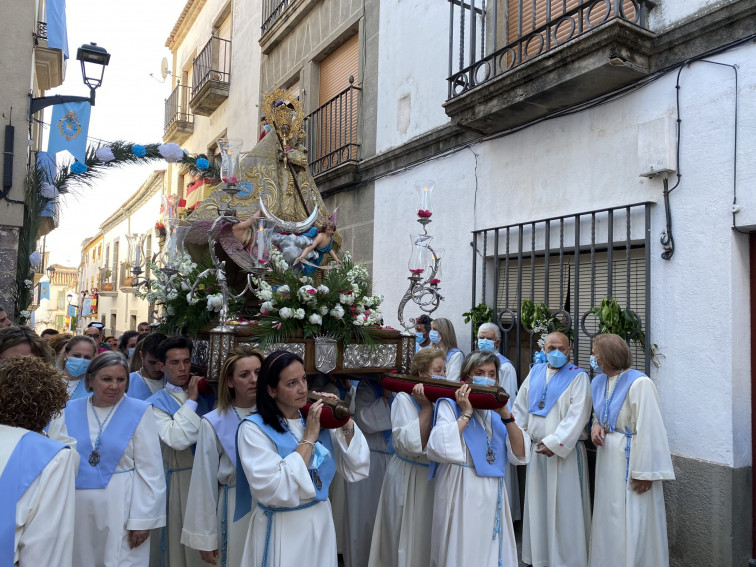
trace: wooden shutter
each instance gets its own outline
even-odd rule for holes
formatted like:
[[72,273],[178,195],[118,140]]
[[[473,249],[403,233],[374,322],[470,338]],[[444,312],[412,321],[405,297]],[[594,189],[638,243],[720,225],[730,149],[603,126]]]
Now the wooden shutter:
[[355,34],[320,63],[320,81],[318,105],[322,105],[349,86],[348,76],[353,76],[356,84],[358,83],[358,70],[359,48],[358,34]]
[[350,143],[355,143],[357,138],[357,123],[358,109],[357,98],[350,109],[344,100],[322,107],[350,86],[349,77],[354,77],[354,85],[358,84],[359,45],[358,34],[355,34],[320,63],[320,81],[318,101],[320,109],[315,120],[317,124],[310,124],[318,132],[314,138],[317,145],[311,158],[320,159],[341,149],[350,147]]

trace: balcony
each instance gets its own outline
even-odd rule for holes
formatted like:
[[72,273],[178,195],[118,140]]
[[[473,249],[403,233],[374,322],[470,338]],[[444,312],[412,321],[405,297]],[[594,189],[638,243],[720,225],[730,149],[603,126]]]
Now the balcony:
[[194,126],[194,116],[189,109],[189,99],[191,91],[189,86],[178,84],[171,94],[165,101],[165,116],[164,133],[163,138],[166,143],[171,142],[182,144],[193,134]]
[[263,0],[261,34],[259,41],[263,55],[269,54],[280,41],[295,28],[321,0]]
[[635,82],[649,74],[654,34],[647,30],[647,14],[654,4],[647,0],[497,0],[477,6],[482,0],[450,0],[450,14],[448,99],[444,106],[447,114],[457,123],[488,134],[515,127]]
[[190,106],[192,112],[197,115],[209,116],[228,98],[230,83],[231,53],[231,41],[213,36],[208,42],[193,62],[193,75]]
[[350,86],[317,109],[307,117],[306,126],[310,168],[312,176],[320,176],[329,171],[332,176],[337,169],[339,175],[357,175],[357,162],[359,158],[359,147],[357,131],[361,87],[353,86],[354,77],[349,77]]
[[64,54],[62,50],[48,46],[48,31],[46,22],[38,21],[35,36],[35,70],[37,82],[37,87],[41,90],[48,90],[62,85],[65,75],[64,71],[65,67]]

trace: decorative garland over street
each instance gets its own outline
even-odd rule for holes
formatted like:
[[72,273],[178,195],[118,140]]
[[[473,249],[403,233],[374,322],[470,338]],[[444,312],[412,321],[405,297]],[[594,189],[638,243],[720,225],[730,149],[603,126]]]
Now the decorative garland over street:
[[174,143],[141,145],[123,141],[117,141],[111,144],[88,147],[84,163],[79,161],[57,168],[54,179],[50,179],[46,170],[39,166],[30,170],[25,181],[25,197],[24,220],[19,237],[15,301],[16,322],[24,325],[28,320],[31,314],[26,310],[32,299],[33,285],[28,285],[28,281],[33,281],[33,267],[43,260],[36,250],[39,230],[43,213],[50,203],[57,204],[60,195],[70,194],[75,186],[91,186],[106,173],[116,167],[132,164],[148,163],[160,160],[186,165],[192,175],[210,179],[215,183],[220,183],[220,173],[217,166],[203,154],[191,155]]

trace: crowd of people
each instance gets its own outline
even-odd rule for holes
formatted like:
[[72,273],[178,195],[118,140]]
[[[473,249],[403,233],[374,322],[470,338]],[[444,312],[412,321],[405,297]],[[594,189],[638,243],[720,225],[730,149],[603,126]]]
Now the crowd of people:
[[[534,364],[519,386],[514,366],[500,353],[501,337],[498,326],[484,323],[478,330],[477,349],[466,356],[459,350],[451,321],[424,315],[416,320],[416,351],[409,369],[412,375],[456,383],[445,396],[432,403],[420,382],[408,393],[392,393],[366,374],[355,381],[338,375],[307,376],[303,360],[293,352],[275,351],[266,356],[251,346],[239,346],[226,357],[216,385],[192,373],[192,339],[138,329],[109,342],[98,322],[78,335],[34,331],[17,325],[0,329],[0,477],[2,565],[191,566],[207,565],[277,567],[305,564],[336,567],[341,556],[345,567],[518,566],[518,560],[536,566],[663,566],[669,563],[662,481],[675,478],[654,382],[633,368],[630,349],[618,335],[594,337],[591,360],[595,377],[571,362],[570,338],[556,331],[545,338],[546,362]],[[308,389],[347,402],[351,418],[333,430],[320,426],[324,400],[308,403]],[[508,403],[493,410],[474,407],[470,396],[477,386],[500,386],[511,395]],[[595,490],[592,500],[586,446],[596,445]],[[513,522],[522,520],[522,551],[519,559]],[[521,503],[517,467],[526,467],[524,499]]]

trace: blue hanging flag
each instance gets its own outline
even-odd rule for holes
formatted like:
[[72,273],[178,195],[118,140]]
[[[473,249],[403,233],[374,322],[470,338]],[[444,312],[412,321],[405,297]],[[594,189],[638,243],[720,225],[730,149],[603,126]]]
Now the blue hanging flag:
[[66,103],[53,106],[50,134],[47,151],[52,157],[62,150],[68,150],[79,162],[84,163],[86,159],[86,146],[91,107],[90,102],[78,102],[74,103]]
[[63,51],[65,59],[69,59],[67,31],[66,10],[66,4],[65,0],[47,0],[46,5],[46,16],[48,43],[48,47],[55,49],[59,49]]
[[53,184],[57,175],[57,168],[54,156],[50,156],[47,152],[39,151],[37,154],[37,166],[42,172],[44,182]]
[[92,314],[91,305],[91,300],[90,298],[86,298],[83,303],[82,312],[81,314],[83,318],[84,317],[90,316]]
[[40,282],[40,300],[45,299],[49,300],[50,298],[50,282]]
[[67,315],[68,317],[72,317],[76,315],[76,305],[69,305],[68,307],[68,311]]

